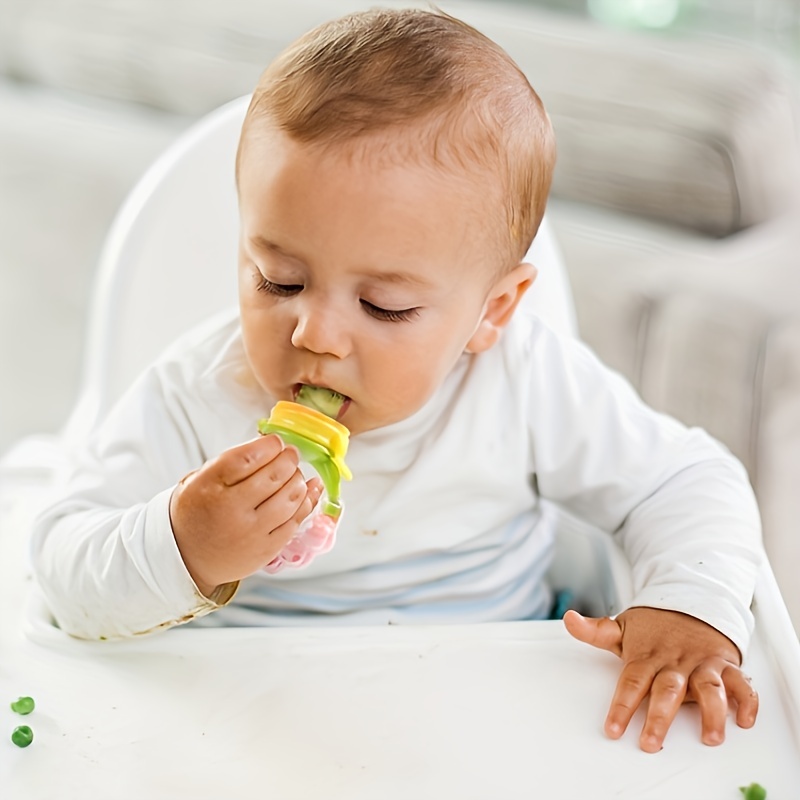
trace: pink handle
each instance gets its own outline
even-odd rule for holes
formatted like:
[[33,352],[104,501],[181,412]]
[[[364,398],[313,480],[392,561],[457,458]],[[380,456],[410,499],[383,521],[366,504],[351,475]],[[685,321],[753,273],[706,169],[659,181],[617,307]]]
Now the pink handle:
[[276,557],[263,568],[268,574],[273,574],[285,568],[299,568],[305,566],[318,555],[328,552],[333,546],[339,519],[320,513],[315,513],[305,521],[296,534]]

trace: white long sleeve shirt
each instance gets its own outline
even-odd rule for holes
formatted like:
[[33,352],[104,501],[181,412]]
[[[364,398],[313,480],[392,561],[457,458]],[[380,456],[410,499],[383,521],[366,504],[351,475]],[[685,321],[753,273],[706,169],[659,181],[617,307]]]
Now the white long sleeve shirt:
[[170,527],[168,504],[175,483],[206,460],[255,436],[257,419],[266,416],[275,401],[259,388],[246,365],[236,316],[214,321],[183,338],[139,378],[77,458],[63,496],[37,521],[31,546],[35,573],[61,628],[87,639],[132,636],[206,616],[205,623],[233,625],[474,621],[546,617],[551,600],[545,578],[556,528],[542,501],[548,500],[616,535],[631,563],[635,604],[682,611],[712,624],[745,652],[753,626],[749,606],[762,553],[758,512],[743,466],[709,436],[647,408],[623,379],[603,366],[580,342],[555,334],[533,315],[519,311],[496,346],[481,355],[464,355],[432,399],[408,420],[352,437],[347,460],[355,479],[343,487],[345,510],[334,549],[303,569],[253,575],[206,598],[197,589],[183,563]]

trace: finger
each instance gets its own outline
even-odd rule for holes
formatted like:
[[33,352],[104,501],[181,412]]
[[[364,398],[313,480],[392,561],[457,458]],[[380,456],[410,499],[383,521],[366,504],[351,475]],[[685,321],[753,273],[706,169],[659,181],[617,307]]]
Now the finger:
[[633,715],[649,692],[655,673],[655,669],[650,661],[631,661],[624,666],[616,687],[605,723],[604,730],[610,738],[617,739],[624,733]]
[[213,471],[224,485],[233,486],[243,481],[272,461],[286,448],[283,442],[275,433],[270,435],[260,436],[255,439],[227,450],[211,462]]
[[702,726],[701,737],[702,742],[710,746],[721,744],[724,740],[728,706],[726,691],[719,670],[709,666],[698,667],[690,676],[688,686],[690,695],[700,708]]
[[273,529],[270,535],[270,540],[285,541],[287,543],[296,532],[302,522],[310,515],[317,503],[322,492],[321,483],[317,480],[313,479],[305,485],[306,493],[297,506],[296,510],[285,522]]
[[237,500],[242,506],[257,509],[274,495],[291,480],[296,477],[304,481],[302,474],[298,467],[298,454],[293,448],[286,448],[277,455],[274,459],[230,489],[238,493]]
[[608,617],[600,618],[585,617],[573,610],[568,610],[563,619],[564,624],[570,634],[578,640],[596,647],[607,650],[619,656],[622,654],[622,630],[619,624]]
[[652,683],[650,691],[650,700],[644,726],[640,738],[640,748],[646,752],[655,753],[662,749],[665,736],[686,696],[688,681],[686,676],[676,669],[666,668],[658,672]]
[[737,667],[727,667],[722,674],[722,680],[728,696],[733,698],[737,704],[736,723],[741,727],[750,729],[755,723],[759,708],[759,696],[752,686],[749,678]]
[[316,506],[323,492],[324,486],[321,480],[317,477],[313,477],[306,482],[308,492],[308,496],[311,501],[311,511]]
[[263,528],[274,533],[279,527],[290,520],[308,495],[308,489],[302,472],[296,468],[294,472],[287,481],[268,497],[264,498],[255,508],[259,523]]

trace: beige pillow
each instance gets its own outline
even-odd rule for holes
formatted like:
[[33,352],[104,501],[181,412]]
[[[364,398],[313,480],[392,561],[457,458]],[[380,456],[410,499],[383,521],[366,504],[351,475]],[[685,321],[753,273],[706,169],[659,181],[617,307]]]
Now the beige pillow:
[[742,44],[681,39],[653,33],[612,31],[588,20],[530,13],[526,25],[515,25],[513,20],[487,23],[483,28],[504,44],[524,70],[546,104],[557,132],[559,157],[553,189],[557,196],[676,223],[713,236],[724,236],[775,216],[800,183],[800,151],[796,123],[796,97],[790,77],[763,53]]

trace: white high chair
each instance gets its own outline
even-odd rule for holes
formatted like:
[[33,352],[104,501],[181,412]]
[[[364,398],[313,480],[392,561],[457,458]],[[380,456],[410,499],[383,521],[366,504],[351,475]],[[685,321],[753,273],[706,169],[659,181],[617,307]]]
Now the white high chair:
[[[755,732],[730,729],[725,747],[713,751],[699,745],[696,718],[688,711],[678,715],[663,755],[642,757],[633,732],[614,744],[599,732],[618,672],[615,658],[570,640],[558,621],[415,628],[173,630],[169,634],[120,643],[88,643],[70,639],[53,625],[46,608],[35,599],[24,622],[16,609],[29,588],[23,573],[21,537],[0,537],[0,597],[10,600],[0,619],[0,695],[34,694],[42,714],[30,719],[37,738],[29,751],[5,752],[0,760],[0,795],[42,800],[52,797],[53,786],[103,798],[217,796],[304,798],[504,797],[554,796],[693,797],[711,800],[735,797],[738,786],[761,780],[775,797],[788,797],[800,781],[800,649],[768,563],[761,568],[754,607],[758,627],[748,665],[762,696],[761,717]],[[236,302],[237,211],[233,169],[238,132],[249,98],[241,98],[214,112],[182,136],[143,177],[117,217],[103,252],[92,306],[81,395],[63,434],[68,441],[85,437],[137,373],[180,332]],[[567,520],[551,575],[556,586],[571,589],[581,603],[598,613],[617,611],[631,591],[624,562],[608,536]],[[576,333],[569,286],[547,221],[529,254],[541,273],[527,300],[555,329]],[[24,528],[36,498],[32,492],[3,529]],[[582,769],[566,771],[556,768],[565,747]],[[542,764],[531,770],[531,756],[539,752]],[[20,721],[2,717],[9,730]]]

